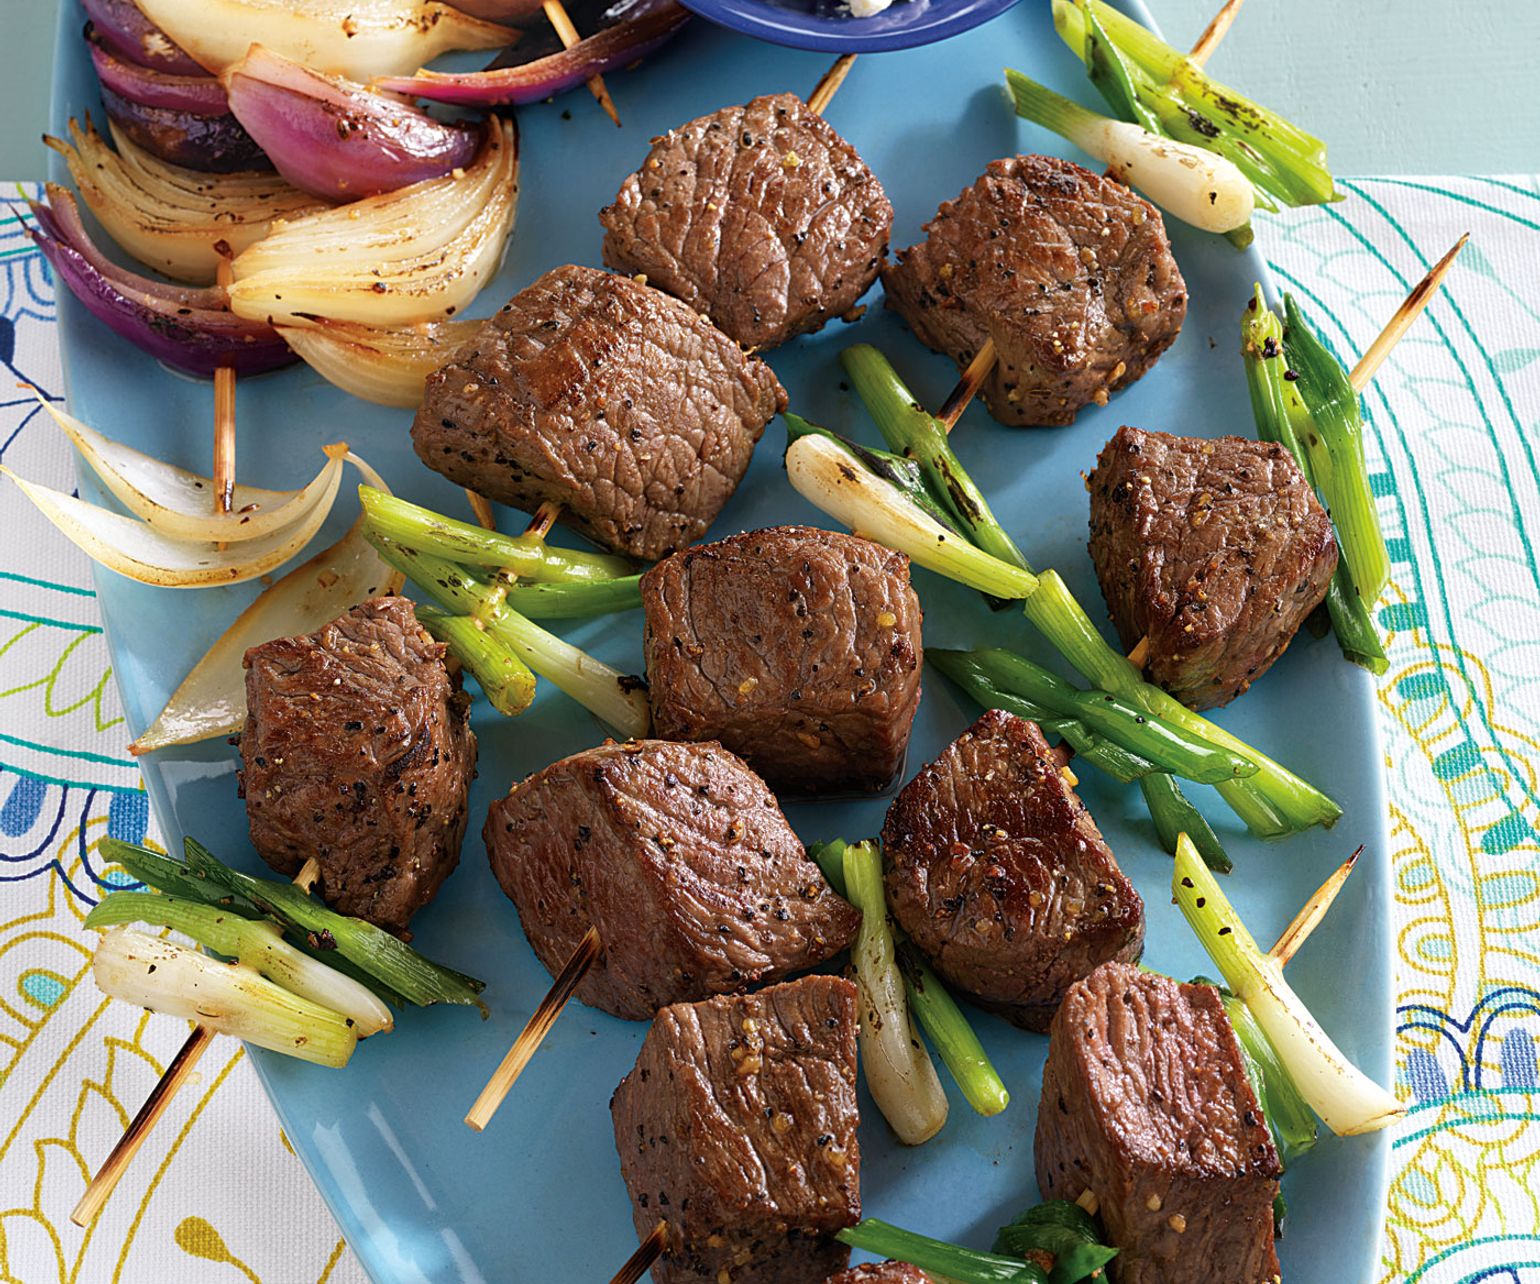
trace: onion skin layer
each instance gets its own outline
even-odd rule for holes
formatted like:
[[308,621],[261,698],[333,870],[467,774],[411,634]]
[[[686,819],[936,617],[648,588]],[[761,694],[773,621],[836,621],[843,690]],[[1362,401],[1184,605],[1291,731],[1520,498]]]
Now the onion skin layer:
[[182,110],[149,106],[123,97],[102,84],[101,97],[109,118],[131,141],[158,158],[181,167],[209,173],[227,173],[272,169],[269,159],[232,113],[209,117]]
[[194,76],[207,74],[205,69],[144,15],[134,0],[81,0],[82,6],[101,39],[120,57],[163,73]]
[[147,106],[184,111],[206,116],[227,115],[229,108],[224,88],[217,79],[200,71],[196,74],[169,73],[146,67],[119,57],[91,23],[83,31],[101,85],[121,98]]
[[644,0],[636,6],[636,15],[583,39],[569,48],[521,65],[461,74],[420,71],[414,76],[388,76],[373,82],[378,88],[463,107],[486,107],[537,102],[585,84],[590,77],[619,71],[655,51],[688,22],[691,13],[673,0]]
[[473,163],[483,136],[477,128],[439,122],[420,110],[345,79],[323,75],[255,45],[246,57],[223,73],[230,109],[267,155],[279,173],[293,185],[328,200],[344,200],[376,194],[445,175]]

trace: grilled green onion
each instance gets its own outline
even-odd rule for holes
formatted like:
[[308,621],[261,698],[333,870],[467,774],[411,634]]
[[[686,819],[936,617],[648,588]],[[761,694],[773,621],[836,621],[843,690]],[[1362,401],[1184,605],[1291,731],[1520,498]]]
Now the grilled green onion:
[[1176,780],[1170,774],[1154,773],[1141,778],[1140,787],[1163,850],[1174,855],[1179,835],[1189,834],[1208,867],[1219,873],[1230,873],[1234,866],[1217,835],[1203,815],[1184,794]]
[[1033,1206],[998,1231],[993,1252],[1023,1257],[1032,1252],[1048,1253],[1054,1261],[1048,1277],[1050,1284],[1077,1284],[1083,1280],[1104,1278],[1103,1267],[1118,1255],[1118,1250],[1103,1242],[1103,1232],[1096,1219],[1077,1203],[1065,1200],[1050,1200]]
[[506,646],[496,639],[471,616],[455,615],[430,607],[417,607],[417,618],[433,637],[446,644],[463,665],[471,672],[494,708],[504,716],[515,716],[523,712],[533,701],[536,686],[534,676],[526,664]]
[[1049,1284],[1049,1276],[1035,1263],[995,1253],[981,1252],[906,1230],[880,1219],[867,1217],[854,1226],[839,1231],[836,1237],[845,1243],[878,1256],[905,1262],[957,1284]]

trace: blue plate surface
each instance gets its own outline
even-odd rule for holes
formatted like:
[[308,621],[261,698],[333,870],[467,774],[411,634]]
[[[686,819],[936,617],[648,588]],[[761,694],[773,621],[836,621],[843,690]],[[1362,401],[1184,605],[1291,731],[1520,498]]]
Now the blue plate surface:
[[[485,1135],[469,1132],[461,1117],[548,985],[484,859],[477,817],[512,780],[599,740],[603,731],[585,711],[546,685],[526,716],[504,721],[478,699],[474,713],[482,758],[461,869],[413,924],[423,950],[489,981],[490,1022],[462,1009],[404,1012],[394,1034],[367,1042],[341,1073],[258,1052],[253,1058],[294,1144],[368,1271],[380,1282],[607,1280],[635,1245],[606,1104],[632,1063],[645,1027],[572,1005]],[[1339,826],[1268,845],[1249,838],[1208,789],[1193,788],[1237,860],[1228,888],[1260,939],[1271,939],[1325,875],[1360,841],[1368,852],[1332,914],[1290,970],[1295,985],[1352,1058],[1383,1083],[1390,1075],[1389,851],[1372,684],[1326,641],[1302,636],[1265,680],[1219,720],[1329,789],[1346,808]],[[1253,431],[1237,346],[1238,317],[1263,263],[1178,225],[1172,239],[1192,297],[1183,335],[1145,380],[1066,430],[1007,430],[972,408],[955,434],[960,452],[1033,562],[1058,567],[1095,617],[1103,613],[1085,546],[1087,511],[1079,476],[1119,423],[1204,435]],[[774,48],[699,24],[643,69],[611,80],[626,127],[618,132],[581,92],[523,112],[522,207],[504,271],[480,302],[484,314],[553,264],[599,262],[598,211],[662,129],[758,93],[811,89],[828,59]],[[999,155],[1063,146],[1011,114],[999,73],[1008,64],[1090,102],[1080,66],[1054,39],[1046,5],[1031,5],[945,45],[861,60],[829,112],[882,178],[898,211],[895,245],[913,243],[923,221]],[[897,1146],[869,1101],[862,1100],[863,1195],[867,1212],[933,1234],[987,1247],[997,1225],[1037,1198],[1030,1152],[1046,1041],[978,1013],[973,1017],[1014,1098],[1003,1116],[980,1119],[954,1094],[951,1120],[939,1138],[914,1151]],[[238,470],[256,485],[299,485],[317,466],[320,443],[346,436],[408,498],[464,514],[463,494],[418,464],[408,445],[409,413],[362,404],[300,367],[240,384]],[[86,421],[139,447],[201,469],[210,453],[211,386],[171,375],[64,298],[60,306],[71,406]],[[1387,1167],[1384,1135],[1347,1141],[1328,1137],[1286,1177],[1292,1230],[1280,1246],[1287,1279],[1354,1282],[1373,1279]],[[140,730],[256,588],[179,592],[146,588],[104,571],[97,582],[130,726]],[[949,363],[921,348],[873,294],[867,315],[769,354],[798,411],[845,433],[878,439],[842,383],[837,353],[856,339],[878,343],[933,406],[955,380]],[[193,833],[236,864],[261,872],[236,795],[233,752],[222,742],[150,758],[145,779],[167,838]],[[1147,904],[1149,964],[1183,977],[1207,964],[1168,896],[1170,861],[1157,848],[1138,793],[1086,772],[1082,793]],[[992,614],[976,595],[919,571],[929,644],[1014,646],[1057,664],[1017,613]],[[789,489],[781,466],[782,430],[774,423],[713,535],[789,521],[829,524]],[[909,776],[968,724],[979,711],[930,673],[910,752]],[[797,804],[788,811],[803,839],[876,832],[886,799]],[[99,105],[72,6],[63,6],[54,118]],[[632,671],[641,665],[639,612],[564,630],[573,641]],[[354,517],[341,502],[324,535],[334,539]]]
[[838,53],[869,53],[907,49],[940,41],[967,32],[1013,7],[1019,0],[895,0],[885,11],[862,19],[851,15],[847,0],[680,0],[700,16],[735,31],[791,48]]

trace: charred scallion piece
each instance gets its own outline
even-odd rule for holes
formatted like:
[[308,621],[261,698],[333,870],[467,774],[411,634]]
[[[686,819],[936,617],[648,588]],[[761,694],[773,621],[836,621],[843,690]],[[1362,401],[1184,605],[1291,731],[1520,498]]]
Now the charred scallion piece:
[[903,1229],[880,1219],[867,1217],[854,1226],[840,1231],[837,1236],[841,1241],[880,1257],[906,1262],[956,1284],[1049,1284],[1050,1276],[1036,1263],[998,1253],[986,1253]]
[[1025,1257],[1029,1252],[1049,1253],[1054,1261],[1049,1277],[1050,1284],[1076,1284],[1080,1281],[1104,1278],[1104,1266],[1118,1255],[1118,1250],[1103,1242],[1104,1233],[1096,1218],[1078,1204],[1065,1200],[1051,1200],[1031,1207],[998,1231],[993,1252]]
[[516,716],[528,707],[535,695],[535,678],[528,666],[506,646],[494,637],[471,616],[455,615],[430,607],[416,608],[416,617],[433,637],[445,644],[476,679],[494,709],[506,716]]
[[1174,855],[1179,835],[1188,834],[1209,868],[1218,873],[1230,873],[1234,865],[1217,835],[1203,815],[1185,795],[1174,777],[1164,773],[1153,773],[1140,779],[1140,788],[1163,850]]

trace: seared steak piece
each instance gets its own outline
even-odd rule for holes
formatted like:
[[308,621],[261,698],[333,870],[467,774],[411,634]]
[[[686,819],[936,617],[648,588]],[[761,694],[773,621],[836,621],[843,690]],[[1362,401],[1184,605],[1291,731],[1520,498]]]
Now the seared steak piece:
[[862,538],[808,527],[790,526],[760,530],[679,552],[657,565],[642,578],[648,682],[656,734],[692,741],[716,739],[742,756],[777,789],[796,791],[882,790],[900,772],[921,690],[921,606],[908,581],[908,558]]
[[563,504],[562,519],[602,545],[638,558],[655,559],[700,537],[735,490],[766,423],[786,405],[786,394],[770,369],[678,300],[633,280],[585,267],[556,267],[520,292],[430,377],[412,428],[413,448],[430,469],[496,500],[529,510],[548,500]]
[[931,1277],[910,1264],[894,1261],[888,1261],[880,1264],[865,1264],[851,1268],[829,1277],[823,1284],[931,1284]]
[[1109,394],[1138,380],[1176,338],[1186,314],[1186,286],[1171,253],[1160,211],[1122,184],[1059,158],[1031,155],[993,161],[973,186],[942,206],[926,228],[927,240],[897,254],[897,263],[883,271],[887,303],[907,320],[921,341],[964,366],[992,338],[999,358],[980,393],[991,414],[1001,423],[1018,426],[1068,425],[1086,403],[1106,404]]
[[831,1236],[860,1219],[855,985],[820,974],[746,995],[664,1007],[656,1016],[632,1071],[620,1082],[611,1103],[617,1148],[639,1238],[649,1233],[660,1217],[668,1220],[668,1245],[651,1274],[656,1284],[810,1284],[847,1265],[850,1250]]
[[1196,710],[1226,704],[1249,687],[1284,651],[1302,622],[1324,599],[1339,555],[1331,520],[1285,447],[1238,437],[1188,438],[1122,427],[1103,450],[1090,478],[1090,549],[1102,591],[1126,649],[1149,637],[1147,671],[1151,679]]
[[1088,811],[1060,773],[1058,762],[1035,723],[1001,710],[989,710],[902,790],[888,811],[882,833],[888,901],[895,918],[948,983],[1025,1029],[1044,1031],[1068,988],[1107,960],[1135,961],[1143,948],[1143,902],[1110,852]]
[[475,775],[476,740],[467,720],[469,701],[442,662],[446,649],[418,624],[411,601],[397,596],[365,601],[311,635],[276,639],[248,650],[244,657],[248,711],[241,742],[241,778],[252,844],[273,869],[292,876],[310,856],[320,863],[319,894],[335,909],[403,934],[413,914],[430,900],[457,864],[466,823],[468,786]]
[[883,188],[850,144],[794,94],[765,96],[694,120],[657,138],[639,170],[624,181],[614,203],[602,210],[604,262],[623,272],[645,274],[648,281],[708,315],[724,332],[747,347],[767,348],[816,329],[849,310],[876,279],[886,251],[894,213]]
[[516,785],[490,808],[484,835],[494,874],[516,906],[534,952],[553,975],[561,969],[590,925],[597,927],[603,952],[575,991],[583,1002],[629,1019],[646,1020],[662,1006],[739,990],[817,965],[850,944],[860,914],[828,887],[765,785],[740,759],[715,743],[683,744],[653,740],[605,745],[567,757]]
[[1113,962],[1072,987],[1052,1025],[1034,1148],[1038,1180],[1044,1198],[1075,1200],[1088,1189],[1099,1199],[1101,1220],[1120,1255],[1109,1265],[1114,1284],[1275,1284],[1280,1270],[1274,1246],[1274,1206],[1282,1165],[1245,1070],[1238,1041],[1214,986],[1180,983]]

